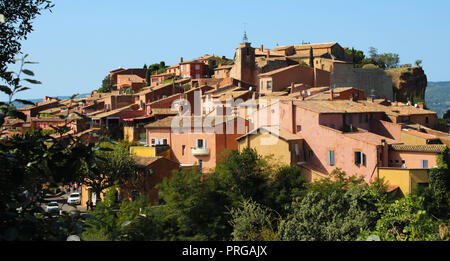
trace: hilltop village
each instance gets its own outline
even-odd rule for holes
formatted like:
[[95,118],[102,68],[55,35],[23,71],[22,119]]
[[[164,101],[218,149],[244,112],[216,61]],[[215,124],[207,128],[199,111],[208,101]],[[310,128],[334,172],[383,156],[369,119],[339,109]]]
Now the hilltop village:
[[[297,166],[310,182],[327,176],[338,167],[350,175],[358,175],[369,183],[381,177],[385,178],[391,191],[397,190],[405,194],[428,182],[427,170],[436,166],[436,158],[450,142],[450,135],[436,130],[438,118],[436,113],[426,109],[423,103],[402,102],[394,101],[392,79],[381,69],[354,68],[351,57],[339,43],[307,44],[284,46],[267,49],[261,44],[257,49],[245,40],[236,49],[234,59],[212,55],[205,55],[192,60],[180,59],[179,63],[164,68],[147,77],[147,68],[120,68],[110,71],[109,78],[116,90],[106,93],[94,92],[86,97],[62,100],[45,96],[43,101],[20,109],[27,116],[27,120],[8,119],[3,126],[4,140],[14,134],[39,129],[49,131],[55,126],[69,126],[71,131],[65,133],[92,143],[100,134],[124,139],[135,144],[130,150],[141,170],[154,173],[145,187],[134,186],[129,192],[147,193],[154,201],[159,196],[154,186],[175,169],[187,169],[198,166],[205,177],[214,168],[225,150],[241,150],[246,147],[254,148],[261,156],[272,156],[273,163]],[[89,188],[83,188],[83,198],[87,195]],[[87,116],[90,120],[86,121],[80,114]]]

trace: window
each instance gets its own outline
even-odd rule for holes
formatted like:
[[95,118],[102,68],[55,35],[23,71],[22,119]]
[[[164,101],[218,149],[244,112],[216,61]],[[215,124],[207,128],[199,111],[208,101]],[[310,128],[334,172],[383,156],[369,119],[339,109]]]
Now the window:
[[357,151],[355,152],[354,153],[354,157],[355,165],[364,165],[366,164],[365,160],[366,162],[366,155],[364,153]]
[[200,65],[195,65],[195,70],[200,70]]
[[168,143],[167,144],[167,139],[163,138],[165,139],[161,139],[161,143],[159,144],[163,145],[167,145]]
[[267,90],[272,90],[272,81],[267,81]]
[[421,160],[421,168],[426,168],[424,169],[428,168],[428,160]]
[[260,85],[260,89],[263,90],[264,90],[264,81],[261,81]]
[[199,165],[200,173],[202,173],[202,170],[203,160],[200,160],[198,161]]
[[312,159],[313,157],[313,151],[311,150],[309,150],[309,158]]
[[425,117],[425,121],[427,125],[429,122],[429,118],[427,117]]
[[331,150],[329,150],[328,153],[328,163],[330,166],[334,166],[335,162],[335,151]]
[[298,157],[299,153],[299,144],[296,143],[294,146],[295,148],[295,153]]
[[182,145],[182,155],[184,155],[186,147],[185,145]]
[[151,145],[156,145],[156,141],[153,137],[151,140]]
[[302,128],[301,130],[301,125],[297,125],[297,132],[301,132]]
[[352,115],[349,115],[349,124],[352,124],[353,123],[353,119]]
[[216,72],[218,76],[220,74],[220,70],[218,70]]
[[196,148],[206,148],[206,140],[202,139],[197,139],[196,142]]

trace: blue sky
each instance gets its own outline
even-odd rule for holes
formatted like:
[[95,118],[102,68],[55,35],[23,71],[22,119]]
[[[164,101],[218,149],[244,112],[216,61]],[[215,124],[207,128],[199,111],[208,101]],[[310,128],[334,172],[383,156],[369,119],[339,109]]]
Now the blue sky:
[[[450,0],[424,1],[420,0],[330,1],[260,1],[204,1],[94,0],[55,0],[53,13],[45,12],[34,21],[35,30],[23,44],[22,52],[30,54],[30,59],[40,63],[29,67],[44,84],[19,94],[17,98],[40,98],[45,95],[55,96],[89,92],[100,87],[102,79],[113,69],[120,67],[139,67],[164,60],[168,66],[177,63],[182,56],[185,60],[207,54],[224,55],[232,59],[235,49],[241,41],[245,28],[252,46],[259,47],[261,43],[268,49],[280,45],[298,44],[304,41],[313,43],[337,42],[346,47],[355,47],[366,52],[370,46],[376,47],[380,53],[391,52],[400,54],[400,63],[411,63],[420,58],[429,81],[450,81],[450,22],[449,16]],[[0,100],[5,100],[6,96],[0,93]]]

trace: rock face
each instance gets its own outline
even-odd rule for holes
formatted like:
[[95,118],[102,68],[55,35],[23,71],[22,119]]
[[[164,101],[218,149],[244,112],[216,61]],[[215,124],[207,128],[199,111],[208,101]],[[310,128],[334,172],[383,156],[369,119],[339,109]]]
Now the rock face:
[[402,67],[389,70],[386,70],[386,72],[392,79],[392,84],[395,97],[397,101],[406,102],[411,98],[415,100],[419,99],[424,100],[427,83],[427,78],[422,68],[420,67]]

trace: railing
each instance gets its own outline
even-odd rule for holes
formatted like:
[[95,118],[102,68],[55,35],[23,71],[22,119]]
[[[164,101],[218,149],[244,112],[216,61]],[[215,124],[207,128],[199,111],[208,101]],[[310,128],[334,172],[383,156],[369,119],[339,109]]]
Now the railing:
[[191,148],[192,154],[195,156],[205,156],[210,154],[208,153],[210,153],[208,148]]

